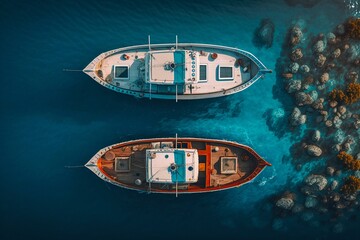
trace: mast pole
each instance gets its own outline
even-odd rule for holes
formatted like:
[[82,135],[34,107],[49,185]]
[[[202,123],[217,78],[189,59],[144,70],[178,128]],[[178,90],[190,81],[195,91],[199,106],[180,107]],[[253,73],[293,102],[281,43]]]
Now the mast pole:
[[177,148],[177,138],[178,136],[176,132],[176,134],[176,150]]
[[175,87],[176,85],[176,102],[178,102],[178,87],[176,83]]
[[178,36],[176,35],[175,49],[177,50],[178,48]]
[[148,43],[149,51],[151,51],[151,46],[150,41],[151,39],[149,34],[148,36]]

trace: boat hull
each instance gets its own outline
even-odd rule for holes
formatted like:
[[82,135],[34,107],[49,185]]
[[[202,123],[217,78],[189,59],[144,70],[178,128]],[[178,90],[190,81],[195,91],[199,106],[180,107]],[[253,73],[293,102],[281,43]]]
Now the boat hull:
[[[221,140],[194,138],[157,138],[153,139],[144,139],[120,143],[109,146],[102,149],[95,154],[85,166],[103,180],[119,187],[144,192],[171,194],[196,193],[212,192],[239,187],[251,181],[264,170],[265,166],[272,166],[263,159],[252,149],[248,146],[233,142]],[[121,175],[117,175],[113,170],[109,169],[110,163],[104,157],[109,152],[113,152],[120,156],[126,155],[127,149],[137,149],[147,144],[162,143],[167,143],[171,142],[175,143],[185,143],[192,148],[198,150],[200,156],[207,156],[206,164],[204,162],[205,169],[203,173],[203,183],[189,184],[182,185],[182,188],[175,189],[173,184],[150,184],[141,177],[144,174],[140,174],[138,178],[142,180],[142,184],[139,186],[135,184],[137,178],[125,180]],[[219,178],[218,174],[212,175],[216,165],[213,161],[219,158],[213,150],[220,147],[225,147],[230,155],[239,157],[239,169],[243,169],[244,171],[238,170],[237,174],[242,173],[243,177],[238,177],[234,173],[236,179],[218,184],[214,184],[216,181],[228,178]],[[242,158],[244,153],[249,156],[247,162],[241,162],[240,158]],[[204,149],[197,149],[195,145],[206,144]],[[130,175],[135,175],[135,172],[141,172],[141,170],[134,169]],[[134,150],[131,150],[133,155],[136,157]],[[139,162],[134,162],[134,165],[139,164]]]
[[[141,89],[133,85],[132,87],[117,85],[112,82],[108,81],[98,74],[99,67],[99,63],[110,56],[118,55],[120,56],[125,53],[130,53],[142,51],[149,51],[149,45],[143,45],[133,46],[116,49],[102,53],[91,62],[83,71],[94,80],[103,86],[111,90],[124,94],[133,96],[139,98],[178,100],[189,100],[213,98],[221,97],[237,93],[246,89],[256,82],[258,80],[264,77],[265,73],[270,72],[261,61],[257,59],[254,55],[246,51],[240,49],[223,46],[194,43],[178,43],[177,49],[195,50],[199,52],[201,48],[209,51],[223,51],[241,56],[250,60],[252,64],[257,70],[251,74],[251,77],[245,81],[239,83],[228,87],[221,88],[211,92],[194,93],[188,94],[189,93],[177,94],[173,91],[169,93],[162,93],[153,88],[147,85]],[[167,50],[175,48],[174,44],[151,44],[151,50]]]

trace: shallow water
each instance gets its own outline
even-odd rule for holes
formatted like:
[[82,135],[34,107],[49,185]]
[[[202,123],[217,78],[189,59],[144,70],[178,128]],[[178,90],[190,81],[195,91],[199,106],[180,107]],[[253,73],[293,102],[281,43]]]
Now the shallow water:
[[[189,1],[136,1],[89,1],[85,2],[59,1],[50,1],[46,4],[41,1],[13,1],[2,4],[1,27],[3,33],[0,47],[2,54],[2,71],[0,102],[1,106],[2,162],[0,185],[2,191],[0,225],[2,239],[45,238],[68,238],[133,237],[204,236],[251,236],[255,238],[279,237],[289,234],[297,238],[308,235],[316,234],[313,228],[308,231],[300,231],[295,222],[286,223],[287,232],[271,230],[272,221],[267,198],[287,187],[302,181],[305,172],[296,172],[289,159],[289,149],[294,140],[289,133],[281,133],[281,126],[269,127],[269,110],[280,108],[288,109],[278,100],[287,96],[276,84],[276,73],[268,75],[243,92],[224,98],[177,103],[168,101],[137,99],[119,94],[102,87],[81,72],[62,72],[64,68],[81,69],[100,53],[115,48],[146,43],[149,33],[153,43],[173,42],[177,33],[180,42],[201,42],[236,47],[252,52],[269,68],[275,69],[276,60],[280,54],[285,32],[292,22],[302,18],[308,32],[327,32],[350,15],[358,14],[357,8],[350,8],[341,1],[323,1],[308,9],[300,5],[290,6],[283,1]],[[102,181],[85,168],[68,169],[66,165],[83,165],[102,147],[118,142],[139,138],[174,136],[176,132],[181,137],[188,136],[233,140],[250,146],[274,166],[266,169],[255,181],[240,188],[216,193],[193,195],[182,195],[178,198],[154,194],[141,194],[111,186]],[[255,47],[252,42],[253,33],[263,18],[271,18],[276,28],[273,46],[268,49]]]

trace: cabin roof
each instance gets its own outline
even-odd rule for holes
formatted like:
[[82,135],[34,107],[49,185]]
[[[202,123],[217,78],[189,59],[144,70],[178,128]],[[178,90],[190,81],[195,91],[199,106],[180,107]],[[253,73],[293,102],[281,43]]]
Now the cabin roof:
[[164,51],[153,51],[148,53],[148,65],[150,66],[149,77],[149,82],[155,84],[183,84],[185,79],[185,51],[173,50],[168,50]]
[[192,183],[198,181],[198,154],[196,149],[175,149],[170,148],[166,149],[152,149],[146,150],[147,166],[146,178],[147,182],[158,183]]

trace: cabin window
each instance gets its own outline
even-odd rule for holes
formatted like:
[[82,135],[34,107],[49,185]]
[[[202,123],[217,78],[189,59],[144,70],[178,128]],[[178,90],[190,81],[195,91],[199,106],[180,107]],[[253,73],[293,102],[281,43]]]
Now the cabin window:
[[219,66],[219,77],[218,75],[219,80],[232,80],[233,78],[233,67],[229,66]]
[[205,64],[201,64],[200,67],[200,76],[199,81],[207,81],[207,65]]
[[114,66],[114,78],[117,79],[129,79],[129,67],[127,66]]

